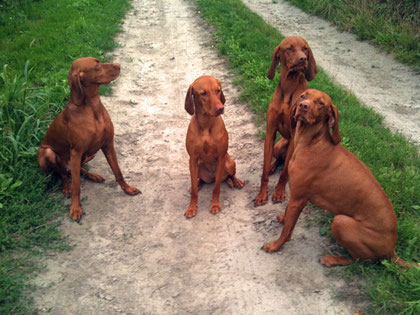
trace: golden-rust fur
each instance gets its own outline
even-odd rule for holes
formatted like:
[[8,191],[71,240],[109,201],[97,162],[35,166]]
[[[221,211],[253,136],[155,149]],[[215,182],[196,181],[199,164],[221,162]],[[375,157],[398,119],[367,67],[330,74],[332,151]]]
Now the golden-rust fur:
[[[266,128],[266,134],[264,146],[264,163],[259,194],[254,199],[254,205],[259,206],[267,203],[268,193],[268,175],[273,172],[280,161],[285,161],[285,164],[272,198],[274,202],[279,202],[285,200],[285,188],[288,178],[288,162],[293,152],[293,144],[289,145],[293,132],[290,123],[290,112],[298,96],[308,88],[306,81],[311,81],[315,76],[317,72],[316,63],[311,50],[307,42],[302,37],[286,37],[273,52],[271,65],[267,75],[268,79],[274,79],[276,67],[281,63],[281,71],[279,84],[277,86],[267,111]],[[279,132],[283,138],[274,146],[277,132]],[[271,162],[273,155],[277,161],[271,166]]]
[[190,218],[195,216],[197,212],[198,192],[200,183],[204,182],[208,183],[215,182],[210,210],[212,214],[217,214],[221,209],[219,201],[221,182],[225,180],[231,188],[242,188],[244,183],[236,177],[236,166],[234,160],[228,155],[228,134],[221,116],[224,110],[225,98],[219,81],[213,77],[209,76],[202,76],[195,80],[190,86],[187,92],[185,102],[185,109],[192,117],[188,129],[186,140],[186,146],[190,159],[189,163],[191,178],[191,199],[190,204],[185,213],[186,218]]
[[[83,215],[80,203],[80,172],[90,179],[97,182],[105,181],[100,175],[91,173],[82,167],[82,162],[85,163],[92,159],[98,150],[102,150],[114,174],[117,181],[125,192],[130,195],[135,195],[141,192],[137,188],[128,185],[125,181],[118,165],[113,141],[114,133],[113,124],[107,111],[100,100],[98,92],[100,84],[107,84],[116,79],[120,72],[120,63],[101,63],[95,58],[88,57],[78,59],[73,62],[68,77],[71,93],[69,101],[63,111],[52,122],[38,150],[38,162],[42,170],[46,172],[55,172],[61,177],[63,184],[63,194],[71,195],[72,199],[69,215],[75,220],[79,221]],[[68,168],[70,168],[71,176],[71,184],[70,186]]]
[[328,266],[349,264],[356,259],[372,262],[382,259],[389,259],[403,266],[411,265],[396,256],[395,247],[397,239],[397,220],[391,203],[380,185],[367,167],[353,154],[344,148],[340,143],[338,112],[328,95],[318,90],[306,90],[299,98],[295,106],[291,122],[296,129],[293,139],[294,143],[294,151],[289,163],[290,187],[290,198],[284,217],[284,226],[279,239],[264,246],[265,250],[269,252],[277,251],[291,238],[292,232],[300,214],[308,201],[319,207],[335,214],[331,227],[332,233],[337,242],[345,248],[353,258],[327,255],[320,259],[322,263]]

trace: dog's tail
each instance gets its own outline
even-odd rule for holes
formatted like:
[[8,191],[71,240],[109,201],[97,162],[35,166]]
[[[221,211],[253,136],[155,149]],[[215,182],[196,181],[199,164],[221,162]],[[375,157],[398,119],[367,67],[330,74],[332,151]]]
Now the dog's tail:
[[420,263],[414,263],[408,262],[402,259],[396,254],[395,250],[394,248],[394,253],[392,257],[389,260],[392,262],[396,263],[398,266],[407,268],[416,267],[420,267]]

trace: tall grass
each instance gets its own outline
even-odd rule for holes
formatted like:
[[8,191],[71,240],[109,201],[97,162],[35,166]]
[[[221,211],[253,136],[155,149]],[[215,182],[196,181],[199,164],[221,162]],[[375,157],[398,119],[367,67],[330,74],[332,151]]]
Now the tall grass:
[[59,213],[65,212],[61,196],[52,195],[50,192],[58,189],[59,182],[53,177],[41,173],[36,161],[37,149],[51,121],[65,105],[69,95],[67,75],[73,59],[86,56],[93,56],[105,60],[105,52],[111,50],[117,45],[113,40],[123,17],[129,6],[129,0],[17,0],[13,1],[0,1],[0,313],[10,314],[31,312],[30,290],[34,289],[28,283],[33,271],[38,269],[37,260],[45,250],[69,248],[56,226],[60,225],[55,219]]
[[[398,220],[398,231],[399,237],[396,250],[399,255],[409,261],[420,261],[420,158],[418,154],[418,148],[411,144],[402,136],[391,132],[383,123],[383,117],[363,105],[353,94],[334,84],[321,68],[309,86],[324,91],[329,94],[340,113],[340,130],[343,144],[368,166],[381,184],[393,204]],[[263,119],[276,84],[279,79],[279,74],[272,82],[265,77],[270,64],[272,51],[283,38],[275,29],[268,25],[258,16],[245,7],[240,0],[225,1],[221,0],[198,0],[198,7],[209,24],[215,25],[216,30],[215,37],[222,55],[226,56],[236,76],[235,82],[242,87],[241,100],[249,102],[253,110]],[[419,298],[420,286],[420,268],[413,268],[409,270],[404,270],[386,262],[378,265],[355,264],[347,269],[363,276],[366,292],[372,297],[371,313],[400,313],[414,314],[420,312]],[[329,215],[325,215],[324,220],[326,224],[330,223]],[[320,228],[325,231],[330,226]]]
[[337,25],[340,29],[355,33],[360,40],[368,40],[391,53],[399,60],[405,63],[413,65],[420,71],[420,1],[416,0],[287,0],[292,4],[300,8],[309,13],[317,15]]

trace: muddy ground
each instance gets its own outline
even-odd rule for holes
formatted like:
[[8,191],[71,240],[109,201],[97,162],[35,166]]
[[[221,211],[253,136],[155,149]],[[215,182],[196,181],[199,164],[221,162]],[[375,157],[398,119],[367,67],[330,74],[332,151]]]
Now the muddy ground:
[[[121,63],[121,76],[114,85],[114,95],[101,99],[109,111],[115,125],[115,144],[119,157],[119,163],[128,183],[140,188],[144,194],[133,197],[125,195],[116,183],[101,152],[90,164],[90,169],[103,175],[108,180],[102,184],[82,180],[82,205],[85,214],[80,225],[66,218],[61,228],[75,248],[67,252],[57,253],[45,260],[46,270],[34,280],[41,287],[35,294],[35,306],[53,314],[224,314],[350,314],[360,309],[365,302],[357,293],[357,284],[344,283],[338,268],[329,269],[320,265],[319,258],[332,250],[329,241],[319,236],[319,228],[311,219],[315,214],[307,207],[296,227],[292,240],[279,253],[267,254],[260,249],[264,242],[276,239],[281,229],[275,217],[284,210],[285,204],[270,204],[254,209],[252,200],[258,191],[263,157],[263,141],[258,137],[252,114],[246,105],[238,102],[238,91],[233,85],[226,63],[213,46],[210,30],[200,18],[193,1],[173,0],[133,1],[133,8],[127,15],[123,30],[117,39],[122,46],[113,52],[114,60]],[[188,221],[183,215],[188,206],[190,182],[185,137],[190,118],[183,108],[187,87],[197,77],[205,74],[220,78],[227,101],[224,117],[230,139],[229,153],[237,162],[237,176],[247,182],[243,190],[232,190],[222,183],[221,199],[222,211],[214,216],[209,211],[213,185],[205,185],[199,193],[198,215]],[[270,180],[270,193],[279,177],[276,173]],[[317,41],[309,39],[318,61]]]

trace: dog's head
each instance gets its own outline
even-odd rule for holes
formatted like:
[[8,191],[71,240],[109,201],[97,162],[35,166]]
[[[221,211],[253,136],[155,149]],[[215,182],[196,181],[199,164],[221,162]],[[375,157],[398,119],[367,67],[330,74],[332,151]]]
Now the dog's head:
[[211,76],[202,76],[197,79],[190,85],[186,95],[185,104],[185,110],[192,116],[195,112],[197,107],[200,106],[205,114],[211,116],[218,116],[224,113],[224,109],[225,99],[224,95],[222,91],[221,85],[219,80]]
[[333,144],[337,144],[340,143],[341,139],[339,131],[339,125],[338,121],[339,117],[338,110],[333,104],[330,97],[325,93],[321,91],[313,89],[309,89],[301,94],[293,108],[291,117],[293,129],[296,125],[297,121],[301,121],[303,125],[325,124],[328,128],[328,133]]
[[99,88],[99,85],[103,84],[107,84],[114,80],[119,76],[120,70],[120,63],[101,63],[98,59],[90,57],[86,57],[84,58],[80,58],[73,61],[72,66],[69,72],[68,79],[71,92],[71,99],[75,105],[82,105],[85,94],[85,89],[94,87]]
[[268,72],[267,77],[271,80],[274,78],[276,69],[279,63],[281,63],[281,67],[288,72],[303,72],[307,81],[312,81],[317,72],[317,67],[311,49],[305,39],[301,37],[296,36],[285,38],[275,49],[272,56],[272,60],[270,68]]

